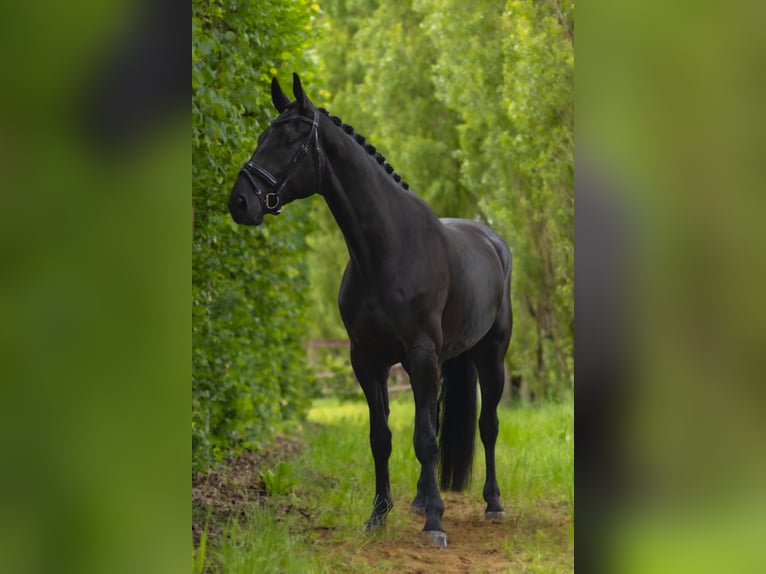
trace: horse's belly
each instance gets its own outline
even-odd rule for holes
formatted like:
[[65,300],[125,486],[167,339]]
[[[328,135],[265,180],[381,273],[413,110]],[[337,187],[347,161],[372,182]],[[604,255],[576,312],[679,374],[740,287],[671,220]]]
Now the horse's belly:
[[491,307],[482,309],[477,312],[473,311],[468,313],[461,314],[461,319],[456,319],[452,321],[447,317],[443,323],[443,339],[442,354],[444,359],[450,359],[473,347],[487,334],[497,318],[498,307]]

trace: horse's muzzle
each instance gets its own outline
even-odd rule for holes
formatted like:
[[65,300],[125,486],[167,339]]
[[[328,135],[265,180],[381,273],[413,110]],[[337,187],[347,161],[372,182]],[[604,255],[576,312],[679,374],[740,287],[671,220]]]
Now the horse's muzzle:
[[263,219],[263,206],[260,200],[245,182],[238,178],[232,190],[228,203],[229,212],[236,223],[244,225],[259,225]]

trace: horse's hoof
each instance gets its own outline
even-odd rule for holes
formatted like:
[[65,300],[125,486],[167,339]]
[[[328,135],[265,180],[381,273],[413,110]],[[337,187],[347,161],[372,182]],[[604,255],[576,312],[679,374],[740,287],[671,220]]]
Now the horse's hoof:
[[442,531],[423,531],[421,534],[421,543],[426,546],[438,548],[447,548],[447,534]]
[[486,511],[485,514],[485,520],[495,522],[504,522],[506,519],[506,513],[503,511]]
[[363,528],[365,532],[375,533],[383,531],[385,528],[386,523],[385,518],[377,518],[373,519],[370,519],[365,523]]
[[410,507],[411,511],[415,514],[419,516],[425,516],[425,506],[423,505],[412,504]]

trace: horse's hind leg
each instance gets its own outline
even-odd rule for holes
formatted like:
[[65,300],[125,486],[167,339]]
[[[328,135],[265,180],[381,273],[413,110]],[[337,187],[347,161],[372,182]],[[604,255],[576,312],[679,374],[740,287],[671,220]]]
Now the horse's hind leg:
[[477,364],[482,398],[481,410],[479,418],[479,426],[480,436],[485,450],[486,476],[483,495],[487,505],[485,516],[489,519],[504,517],[504,510],[500,503],[500,490],[496,479],[495,448],[499,427],[499,423],[497,415],[497,407],[503,392],[504,380],[503,359],[499,358],[491,361],[487,360]]
[[499,428],[497,409],[504,389],[504,359],[510,339],[511,327],[511,317],[510,304],[507,302],[507,312],[502,313],[500,318],[487,335],[474,349],[474,360],[478,371],[482,400],[479,422],[480,436],[485,450],[486,476],[483,495],[487,505],[484,516],[488,519],[503,519],[505,514],[500,502],[500,490],[496,479],[495,449]]
[[393,501],[390,490],[388,461],[392,450],[391,441],[392,436],[388,424],[389,406],[387,385],[388,367],[380,366],[374,366],[375,362],[364,356],[352,345],[351,354],[351,361],[356,376],[365,394],[369,406],[370,422],[370,444],[374,460],[376,481],[376,491],[371,515],[365,524],[365,529],[372,530],[385,525],[386,516],[393,507]]

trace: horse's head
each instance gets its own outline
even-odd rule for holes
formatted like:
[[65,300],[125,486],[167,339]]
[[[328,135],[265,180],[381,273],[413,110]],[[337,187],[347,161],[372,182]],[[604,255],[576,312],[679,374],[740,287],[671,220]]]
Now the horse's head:
[[256,149],[250,160],[243,165],[231,192],[228,205],[232,217],[238,224],[259,225],[265,213],[279,214],[283,205],[295,200],[310,195],[318,190],[321,172],[318,127],[320,114],[310,101],[304,92],[297,74],[293,74],[293,91],[296,99],[292,104],[282,90],[276,78],[271,81],[272,102],[280,114],[259,137]]

